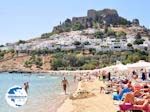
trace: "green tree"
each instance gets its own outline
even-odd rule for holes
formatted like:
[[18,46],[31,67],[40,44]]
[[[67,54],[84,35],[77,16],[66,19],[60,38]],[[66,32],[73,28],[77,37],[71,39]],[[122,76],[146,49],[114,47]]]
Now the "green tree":
[[129,25],[130,23],[127,19],[123,18],[120,18],[120,20],[118,24],[123,25]]
[[32,63],[29,61],[25,61],[24,66],[24,67],[31,68],[32,67]]
[[25,44],[27,42],[23,40],[19,40],[17,43],[18,45],[21,44]]
[[3,59],[6,52],[4,51],[0,51],[0,59]]
[[144,43],[145,40],[143,39],[136,39],[134,42],[135,45],[139,45]]
[[59,67],[63,67],[64,65],[63,60],[61,59],[53,59],[51,65],[53,70],[57,70]]
[[77,57],[75,55],[71,54],[67,56],[67,60],[68,60],[70,66],[75,67],[77,66]]
[[96,49],[94,48],[90,48],[89,50],[90,54],[94,54],[93,55],[96,53]]
[[83,65],[82,69],[85,70],[91,70],[95,69],[95,65],[88,63],[90,64],[87,64]]
[[79,67],[83,66],[85,63],[85,59],[82,55],[82,57],[77,57],[77,59],[76,66]]
[[73,31],[82,30],[84,29],[83,25],[80,23],[75,23],[74,25],[73,23],[72,29]]
[[54,32],[49,32],[51,33],[45,33],[41,35],[41,39],[45,39],[48,38],[54,34]]
[[103,39],[104,37],[104,33],[100,31],[97,32],[96,33],[95,31],[94,36],[99,39]]
[[116,36],[116,32],[111,29],[108,29],[107,34],[107,36]]
[[126,45],[130,48],[132,48],[133,45],[130,43],[129,43]]
[[117,37],[126,36],[126,33],[122,31],[118,31],[116,34]]
[[73,44],[77,46],[82,44],[80,43],[82,42],[77,41],[76,40]]
[[90,45],[89,41],[86,41],[82,44],[86,45]]
[[4,45],[0,45],[0,47],[4,47]]
[[42,59],[39,57],[37,57],[34,63],[35,63],[35,66],[36,64],[38,68],[41,68],[39,67],[43,65]]

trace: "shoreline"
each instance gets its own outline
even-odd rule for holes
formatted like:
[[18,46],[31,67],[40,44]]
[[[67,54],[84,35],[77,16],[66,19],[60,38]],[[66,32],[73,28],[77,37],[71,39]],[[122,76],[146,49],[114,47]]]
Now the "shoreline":
[[81,98],[73,100],[68,97],[67,98],[62,105],[58,108],[56,112],[92,112],[90,111],[97,112],[112,112],[116,111],[116,109],[115,105],[114,105],[110,95],[104,94],[100,94],[99,91],[99,86],[103,86],[104,85],[103,82],[99,81],[96,79],[92,82],[79,82],[76,90],[74,93],[79,91],[80,90],[85,90],[90,91],[95,94],[93,95],[95,96],[84,97],[86,98]]
[[[69,86],[67,91],[68,95],[64,95],[63,91],[61,90],[60,92],[60,90],[56,92],[55,91],[53,95],[51,94],[48,95],[47,91],[45,95],[46,96],[48,96],[43,98],[46,98],[44,103],[42,99],[42,103],[43,102],[41,106],[38,107],[41,107],[39,111],[40,112],[56,112],[57,110],[64,102],[68,97],[69,95],[73,93],[76,89],[78,84],[77,81],[75,84],[72,77],[73,76],[68,76],[68,78],[67,78],[69,82],[69,85],[71,86]],[[31,98],[30,100],[29,101],[30,104],[33,105],[33,103],[31,104],[31,103],[33,99],[32,100],[31,96],[33,96],[32,94],[30,97]],[[24,109],[29,111],[30,112],[32,109],[29,110],[30,106],[29,108],[27,107],[24,108]],[[40,100],[36,100],[38,101],[34,101],[36,102],[40,102]],[[62,76],[63,75],[59,75],[61,79]],[[7,75],[6,76],[8,75],[4,73],[3,75]],[[13,76],[13,74],[8,74],[11,75]],[[19,75],[23,75],[25,74],[21,74]],[[35,76],[37,75],[32,74]],[[54,91],[50,92],[53,93],[53,92]],[[26,78],[28,79],[27,76]],[[53,97],[50,96],[52,95]],[[18,112],[20,111],[15,111]],[[16,75],[15,73],[14,75]],[[12,80],[11,78],[10,80]],[[57,89],[56,87],[55,89]],[[21,78],[22,80],[22,77]]]
[[[86,100],[85,104],[87,105],[92,101],[98,102],[99,101],[95,101],[95,100],[98,94],[98,92],[96,92],[96,97],[95,96],[90,98],[85,98],[81,99],[73,100],[70,99],[70,95],[75,93],[79,92],[80,89],[82,89],[83,84],[85,86],[86,84],[86,86],[88,85],[89,87],[84,87],[86,88],[83,87],[86,91],[87,90],[90,88],[92,91],[92,89],[96,89],[97,88],[98,90],[97,86],[94,87],[93,85],[96,81],[96,84],[101,84],[99,83],[101,82],[97,83],[97,79],[94,79],[93,82],[87,81],[88,82],[80,81],[78,83],[78,81],[74,84],[73,82],[71,85],[72,90],[71,90],[69,95],[65,96],[58,96],[58,98],[56,98],[56,101],[54,105],[49,105],[49,109],[48,112],[76,112],[81,111],[79,112],[84,112],[82,108],[86,108],[84,106],[84,100]],[[71,74],[73,77],[73,73],[83,73],[92,72],[95,70],[91,70],[85,71],[86,70],[70,71],[62,70],[60,71],[48,71],[44,72],[46,71],[38,72],[36,71],[30,73],[48,73],[49,73],[50,76],[52,72],[53,74],[51,75],[58,75],[58,73],[62,73],[63,76],[65,72],[68,76],[68,71],[70,76]],[[27,71],[10,71],[8,72],[7,70],[7,73],[12,72],[12,74],[15,73],[29,73],[31,72]],[[105,95],[104,97],[108,98],[109,97]],[[93,105],[89,105],[91,106],[92,109],[93,107]],[[76,111],[76,108],[80,109]],[[78,75],[82,75],[84,74],[80,74]],[[102,99],[100,98],[99,98],[100,100]],[[102,109],[104,108],[102,107],[101,107]],[[107,109],[106,112],[108,112]],[[101,112],[103,111],[98,111],[100,112]],[[98,71],[100,70],[99,68]],[[96,112],[97,112],[97,111],[93,111]],[[92,87],[91,85],[92,83]],[[109,102],[108,100],[107,102]],[[111,103],[109,104],[111,105]],[[109,106],[111,107],[113,106]],[[70,87],[69,88],[70,90]]]
[[49,73],[49,71],[44,71],[38,70],[40,71],[34,70],[19,70],[14,69],[10,70],[0,70],[0,73]]
[[70,95],[76,92],[78,88],[79,82],[77,82],[72,84],[71,83],[72,90],[70,90],[70,93],[63,98],[62,97],[61,102],[59,99],[59,104],[57,104],[53,111],[48,111],[51,112],[57,112],[60,107],[61,109],[61,107],[66,101],[67,100],[69,99]]
[[[88,73],[93,71],[95,70],[77,70],[73,71],[63,70],[57,70],[59,71],[55,70],[57,71],[51,70],[47,71],[49,70],[19,70],[15,69],[5,70],[1,70],[0,68],[0,73],[64,73],[68,74],[69,73]],[[99,68],[99,70],[100,70],[100,69]]]

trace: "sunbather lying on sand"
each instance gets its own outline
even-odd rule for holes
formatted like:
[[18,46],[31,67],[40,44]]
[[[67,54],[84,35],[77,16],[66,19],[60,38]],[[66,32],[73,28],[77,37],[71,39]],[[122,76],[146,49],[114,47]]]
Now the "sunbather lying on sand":
[[127,93],[123,102],[123,104],[127,103],[131,103],[133,105],[144,105],[142,106],[150,104],[150,94],[149,93],[145,94],[140,93],[142,92],[137,91],[132,93]]

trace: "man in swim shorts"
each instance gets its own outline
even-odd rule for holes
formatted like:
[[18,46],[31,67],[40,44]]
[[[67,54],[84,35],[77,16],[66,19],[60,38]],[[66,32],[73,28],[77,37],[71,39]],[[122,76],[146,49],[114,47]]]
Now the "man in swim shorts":
[[69,84],[66,78],[64,76],[64,79],[62,81],[63,90],[64,90],[66,96],[67,85],[68,87]]

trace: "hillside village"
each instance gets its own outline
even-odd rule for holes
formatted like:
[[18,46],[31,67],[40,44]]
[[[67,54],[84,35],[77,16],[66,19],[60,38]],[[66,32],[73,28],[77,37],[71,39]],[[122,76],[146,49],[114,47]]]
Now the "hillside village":
[[[54,56],[51,55],[57,53],[66,52],[82,52],[84,56],[80,56],[85,58],[85,53],[89,57],[93,54],[92,58],[93,60],[95,55],[99,59],[94,61],[94,65],[91,65],[91,60],[83,59],[81,63],[79,61],[81,68],[79,69],[88,69],[88,68],[92,69],[98,66],[102,66],[101,67],[105,66],[105,63],[110,64],[114,63],[117,60],[124,61],[125,63],[130,62],[137,61],[141,59],[149,60],[148,55],[149,57],[150,45],[150,30],[145,27],[140,25],[140,21],[138,19],[134,19],[131,21],[119,16],[118,12],[113,9],[106,9],[98,11],[94,10],[90,10],[87,12],[87,16],[81,17],[73,17],[71,21],[71,19],[67,19],[59,25],[54,27],[52,32],[42,34],[41,37],[29,40],[23,41],[25,40],[20,40],[15,43],[8,43],[5,45],[0,46],[0,51],[3,53],[0,53],[0,60],[8,59],[8,57],[15,57],[24,55],[28,55],[24,62],[19,63],[25,68],[29,67],[31,69],[33,64],[38,64],[34,68],[50,70],[51,69],[58,69],[60,66],[60,69],[67,69],[68,65],[64,65],[65,61],[67,61],[66,57],[71,57],[70,54],[63,54],[61,58],[54,55]],[[120,58],[108,57],[106,58],[113,58],[108,61],[104,60],[103,54],[110,52],[123,52],[127,55],[119,54]],[[9,51],[13,52],[13,56],[9,56],[8,53],[5,57],[4,53]],[[41,55],[40,58],[32,57],[35,52]],[[131,58],[129,55],[131,51],[131,53],[135,52],[138,55]],[[76,60],[80,59],[78,53],[71,58],[76,58]],[[79,66],[78,64],[69,66],[74,68]],[[48,53],[52,53],[51,54],[50,56],[43,56]],[[52,63],[54,63],[55,67],[51,66]],[[7,63],[2,66],[8,66]],[[144,54],[144,58],[142,54],[144,50]],[[31,59],[30,59],[29,55],[32,55]],[[55,63],[53,59],[57,60],[56,62]],[[36,62],[31,62],[32,59]],[[41,63],[36,61],[42,61]],[[100,56],[97,54],[101,54]],[[56,59],[60,58],[60,60]],[[90,64],[90,68],[89,65],[87,65]]]
[[[66,50],[73,50],[81,48],[82,49],[88,49],[92,48],[96,49],[97,52],[102,51],[112,51],[116,50],[117,51],[126,50],[130,50],[131,44],[134,49],[139,49],[143,50],[145,48],[149,50],[150,42],[149,43],[150,34],[150,30],[144,27],[145,26],[140,26],[139,20],[135,19],[131,22],[119,16],[116,10],[106,9],[103,10],[98,12],[97,11],[97,14],[95,10],[89,10],[87,15],[89,16],[85,17],[74,17],[73,16],[72,21],[67,19],[64,23],[55,27],[54,28],[52,33],[46,33],[41,35],[41,38],[36,39],[27,41],[25,41],[15,44],[7,44],[6,46],[0,47],[1,50],[6,50],[13,49],[19,51],[36,50],[40,50],[47,49],[52,51],[57,49]],[[72,30],[66,32],[64,31],[57,31],[61,29],[62,30],[66,28],[64,28],[65,24],[69,24],[76,24],[74,25],[78,24],[84,27],[84,28]],[[141,39],[143,39],[143,43],[134,43],[136,39],[136,35],[139,33],[141,35]],[[128,22],[124,25],[118,23],[122,20]],[[95,22],[95,26],[91,23],[96,20],[97,17],[99,22]],[[79,45],[74,44],[78,42]],[[68,23],[66,21],[71,21]],[[108,32],[106,32],[106,27]],[[121,33],[119,34],[117,36],[117,33]],[[100,16],[96,16],[96,14],[98,15]]]
[[[55,34],[45,39],[39,39],[32,41],[27,41],[26,43],[18,44],[20,45],[16,44],[9,45],[5,47],[2,47],[1,50],[5,49],[6,50],[13,49],[19,51],[23,51],[42,50],[47,49],[51,51],[58,49],[69,51],[68,50],[84,49],[86,50],[91,48],[96,49],[97,52],[102,51],[114,51],[129,50],[132,48],[129,45],[129,43],[133,45],[132,46],[134,49],[138,49],[143,50],[146,48],[148,49],[146,50],[150,50],[150,44],[149,37],[145,36],[140,37],[145,40],[144,41],[142,44],[134,43],[136,39],[137,38],[135,38],[137,34],[132,32],[133,28],[135,31],[135,29],[140,31],[144,30],[142,27],[138,26],[134,27],[131,27],[126,29],[120,28],[122,27],[116,28],[112,27],[111,29],[115,31],[122,32],[124,32],[120,30],[126,30],[127,34],[126,35],[122,35],[119,37],[114,36],[116,35],[111,35],[104,38],[95,37],[95,35],[94,34],[104,30],[105,29],[99,29],[101,30],[95,29],[91,29],[91,28],[81,31],[76,31],[66,32],[59,34]],[[80,43],[77,43],[78,42]]]

